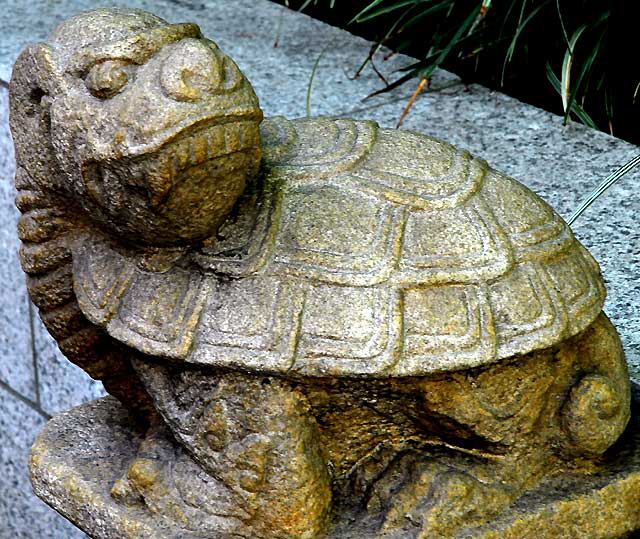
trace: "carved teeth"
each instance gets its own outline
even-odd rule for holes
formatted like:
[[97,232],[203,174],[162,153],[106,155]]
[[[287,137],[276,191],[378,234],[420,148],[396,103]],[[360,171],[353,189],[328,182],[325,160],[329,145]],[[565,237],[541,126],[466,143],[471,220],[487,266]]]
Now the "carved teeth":
[[239,151],[241,146],[240,141],[240,137],[239,133],[241,130],[235,125],[230,125],[225,131],[225,147],[228,152],[234,152]]
[[207,160],[208,156],[208,142],[206,137],[197,137],[192,139],[191,140],[191,145],[190,152],[192,163],[197,164],[201,163]]
[[220,157],[226,154],[240,151],[255,141],[253,135],[246,136],[244,126],[233,124],[225,124],[211,127],[205,130],[201,130],[193,135],[171,143],[164,150],[162,159],[169,168],[173,176],[186,169]]
[[220,155],[224,151],[220,151],[224,148],[224,137],[223,130],[222,126],[212,129],[208,134],[209,157],[214,158]]

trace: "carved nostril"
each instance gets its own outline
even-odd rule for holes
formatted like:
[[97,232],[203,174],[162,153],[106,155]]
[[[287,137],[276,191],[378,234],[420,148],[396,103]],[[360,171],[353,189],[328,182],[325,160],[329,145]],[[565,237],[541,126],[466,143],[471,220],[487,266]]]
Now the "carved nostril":
[[186,39],[174,45],[173,49],[162,65],[160,77],[163,88],[169,97],[178,101],[199,101],[215,91],[221,85],[221,62],[214,50],[201,40],[191,39]]

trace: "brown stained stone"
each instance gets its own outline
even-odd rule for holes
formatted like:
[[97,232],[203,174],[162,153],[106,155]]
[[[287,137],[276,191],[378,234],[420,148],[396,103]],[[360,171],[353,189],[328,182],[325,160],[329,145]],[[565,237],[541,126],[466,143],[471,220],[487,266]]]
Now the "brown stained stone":
[[30,296],[65,356],[98,379],[114,397],[84,406],[54,419],[33,448],[32,471],[36,493],[95,538],[409,539],[483,537],[618,537],[639,527],[637,418],[618,442],[630,419],[630,383],[618,334],[602,311],[605,292],[598,265],[559,216],[535,194],[465,151],[421,134],[379,128],[374,122],[339,119],[263,119],[253,88],[234,63],[193,24],[171,24],[143,11],[110,8],[92,11],[67,20],[43,43],[29,46],[17,60],[11,82],[11,127],[16,146],[19,231]]
[[[135,510],[116,501],[105,487],[113,480],[126,474],[128,462],[136,455],[141,437],[132,427],[129,415],[117,401],[108,397],[81,406],[56,417],[47,425],[36,442],[32,451],[31,464],[35,490],[55,508],[97,539],[151,538],[156,539],[195,539],[232,537],[228,535],[188,529],[202,524],[198,519],[191,520],[188,527],[181,528],[174,520],[139,509]],[[533,537],[542,539],[621,538],[640,526],[640,424],[638,420],[640,389],[636,384],[632,406],[634,417],[627,431],[615,446],[600,459],[595,470],[590,473],[568,471],[544,480],[535,488],[523,495],[492,522],[472,529],[462,528],[459,532],[437,536],[455,539],[517,539]],[[335,528],[326,535],[326,539],[370,539],[382,537],[376,533],[379,520],[353,510],[345,509],[335,516]],[[192,462],[176,442],[170,442],[175,452],[171,462],[182,465],[181,472],[192,473]],[[409,529],[405,534],[388,535],[383,537],[422,537]],[[212,498],[219,495],[218,486],[208,483],[209,494]],[[174,481],[198,481],[195,477],[173,477]],[[186,504],[186,497],[172,500],[176,504]],[[443,456],[435,451],[421,456]]]

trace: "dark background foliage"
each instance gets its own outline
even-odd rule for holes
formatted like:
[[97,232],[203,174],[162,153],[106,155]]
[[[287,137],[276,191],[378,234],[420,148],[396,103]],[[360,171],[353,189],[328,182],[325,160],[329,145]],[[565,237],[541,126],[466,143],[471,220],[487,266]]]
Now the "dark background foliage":
[[[386,82],[390,85],[404,84],[413,89],[423,77],[427,77],[436,67],[441,66],[457,74],[467,83],[478,82],[532,104],[564,116],[567,121],[579,121],[635,143],[640,143],[640,73],[638,16],[635,12],[633,0],[454,0],[274,0],[329,23],[416,58],[416,62]],[[379,63],[384,60],[378,53],[373,61]],[[381,89],[387,87],[381,79]]]

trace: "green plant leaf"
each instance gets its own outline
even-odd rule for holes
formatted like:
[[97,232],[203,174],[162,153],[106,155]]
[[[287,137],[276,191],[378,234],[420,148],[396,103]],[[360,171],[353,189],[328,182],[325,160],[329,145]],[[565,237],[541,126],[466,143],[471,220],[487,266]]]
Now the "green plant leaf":
[[348,24],[351,24],[359,20],[361,16],[367,13],[385,0],[374,0],[369,4],[367,6],[351,19]]
[[[574,113],[582,123],[594,129],[598,129],[597,125],[578,103],[574,101],[571,105],[570,112]],[[560,81],[555,74],[549,63],[546,63],[546,71],[547,77],[556,91],[561,95],[562,90]]]
[[593,64],[598,55],[602,43],[603,35],[601,35],[595,46],[590,53],[582,63],[580,71],[575,84],[569,96],[567,110],[566,108],[563,123],[566,124],[568,120],[571,109],[584,80],[587,73],[590,71]]
[[469,35],[473,33],[485,17],[492,5],[492,0],[482,0],[481,7],[472,24],[468,31]]
[[415,77],[420,75],[423,70],[419,69],[414,69],[407,74],[403,76],[395,81],[382,88],[371,93],[364,98],[365,100],[378,95],[389,92]]
[[[297,10],[300,12],[304,11],[313,1],[314,5],[317,4],[317,0],[306,0],[305,3]],[[333,9],[335,5],[335,0],[330,0],[330,9]],[[288,0],[285,0],[285,5],[289,8],[289,4]]]
[[640,165],[640,153],[615,171],[602,181],[576,209],[566,221],[570,225],[603,194],[625,175],[639,165]]
[[[356,72],[353,78],[357,78],[370,61],[375,71],[376,69],[373,63],[373,58],[396,29],[413,8],[413,6],[405,11],[394,23],[388,30],[384,37],[372,46],[369,53],[363,62],[356,71]],[[387,83],[386,79],[379,74],[386,84]]]
[[531,12],[523,21],[522,19],[527,0],[524,0],[522,6],[516,30],[507,51],[503,65],[501,80],[501,85],[504,85],[504,78],[507,65],[511,60],[515,51],[516,45],[521,34],[528,24],[539,12],[542,9],[548,4],[550,0],[545,0],[535,8]]
[[556,0],[556,6],[559,20],[564,38],[568,46],[569,44],[569,39],[564,22],[560,8],[560,0]]
[[444,49],[440,53],[434,63],[431,72],[427,75],[422,75],[429,77],[434,70],[441,65],[455,45],[459,42],[461,37],[471,26],[475,20],[482,4],[482,2],[476,4],[476,8],[472,10],[470,14],[459,27]]
[[[505,14],[505,16],[502,23],[500,27],[499,35],[501,38],[507,25],[507,22],[512,12],[514,7],[516,6],[517,2],[509,2],[509,6]],[[521,21],[522,13],[522,7],[524,6],[521,6],[521,10],[520,19]],[[524,0],[522,5],[526,4],[526,0]]]
[[476,6],[458,28],[445,47],[436,52],[425,59],[402,69],[402,71],[411,69],[407,74],[383,88],[368,95],[365,99],[388,92],[415,77],[426,78],[430,78],[435,70],[441,65],[456,44],[460,43],[462,35],[474,22],[482,2],[477,2]]
[[311,3],[311,2],[315,0],[306,0],[305,3],[297,10],[300,12],[304,11]]
[[424,18],[446,8],[451,4],[451,0],[443,0],[426,9],[422,10],[409,20],[405,23],[405,27],[409,27],[413,26],[418,22]]
[[570,86],[571,82],[571,69],[573,61],[575,45],[578,40],[586,28],[586,25],[581,25],[576,31],[569,40],[567,48],[564,55],[561,73],[560,86],[561,84],[561,97],[566,118],[570,108],[570,100],[571,90]]
[[402,0],[404,1],[399,1],[389,6],[384,7],[367,14],[366,16],[362,17],[356,16],[351,22],[356,22],[361,23],[374,18],[397,10],[408,5],[413,7],[419,3],[421,3],[417,0]]

